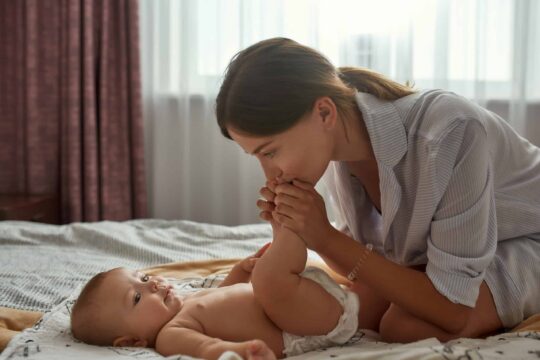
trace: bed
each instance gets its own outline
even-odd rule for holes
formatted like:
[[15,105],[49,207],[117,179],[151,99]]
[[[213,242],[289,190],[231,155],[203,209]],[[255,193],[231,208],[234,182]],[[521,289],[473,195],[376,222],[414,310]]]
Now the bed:
[[[123,359],[127,358],[146,359],[164,359],[151,349],[100,347],[87,345],[75,340],[69,330],[69,312],[82,285],[97,272],[120,266],[142,269],[153,274],[160,274],[171,279],[175,287],[196,289],[217,286],[237,260],[251,254],[271,239],[271,228],[264,223],[231,227],[183,221],[145,219],[122,222],[75,223],[61,226],[11,221],[0,222],[0,351],[0,360],[23,358],[32,359]],[[293,357],[295,359],[476,359],[540,359],[540,313],[528,319],[511,331],[484,339],[458,339],[444,344],[433,338],[409,344],[388,344],[380,341],[377,333],[362,329],[344,346],[328,348]],[[241,359],[236,353],[224,353],[220,360]],[[310,253],[310,260],[314,265],[321,260],[314,253]],[[176,355],[169,359],[193,359],[187,356]]]

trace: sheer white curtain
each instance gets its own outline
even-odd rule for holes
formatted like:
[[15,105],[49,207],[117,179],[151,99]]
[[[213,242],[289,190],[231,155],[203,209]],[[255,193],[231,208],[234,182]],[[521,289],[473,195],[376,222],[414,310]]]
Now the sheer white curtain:
[[264,179],[256,161],[220,134],[214,115],[214,103],[224,71],[231,57],[238,51],[260,40],[277,36],[285,36],[320,50],[337,66],[354,65],[369,67],[401,82],[414,81],[416,88],[445,88],[468,97],[502,115],[521,133],[535,143],[540,144],[540,10],[540,1],[530,0],[385,0],[372,1],[316,0],[293,1],[265,0],[140,0],[143,82],[147,168],[149,192],[150,215],[158,218],[182,219],[231,225],[258,222],[258,213],[255,202]]

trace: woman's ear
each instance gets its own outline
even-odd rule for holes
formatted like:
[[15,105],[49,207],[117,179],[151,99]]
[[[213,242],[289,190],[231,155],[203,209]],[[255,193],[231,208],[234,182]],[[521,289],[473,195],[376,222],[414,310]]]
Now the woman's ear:
[[323,119],[330,114],[330,111],[328,109],[324,109],[320,111],[320,115]]
[[113,346],[118,347],[146,347],[147,345],[147,341],[129,336],[120,336],[113,341]]
[[329,130],[335,127],[337,116],[337,109],[333,101],[328,97],[320,97],[315,103],[315,112],[318,116],[318,117],[322,122],[324,129]]
[[337,120],[337,112],[332,110],[333,109],[324,109],[320,111],[320,114],[322,121],[323,128],[326,130],[331,130],[335,128]]

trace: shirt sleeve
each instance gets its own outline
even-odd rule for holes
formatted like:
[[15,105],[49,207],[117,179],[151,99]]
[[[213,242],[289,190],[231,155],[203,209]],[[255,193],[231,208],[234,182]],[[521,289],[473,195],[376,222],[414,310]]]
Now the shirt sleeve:
[[447,178],[447,183],[441,191],[442,196],[432,220],[427,246],[428,263],[425,272],[437,290],[452,302],[474,307],[479,293],[479,289],[486,271],[494,256],[497,243],[497,230],[492,169],[486,131],[478,121],[473,119],[458,120],[451,129],[436,144],[433,155],[437,172],[435,181]]

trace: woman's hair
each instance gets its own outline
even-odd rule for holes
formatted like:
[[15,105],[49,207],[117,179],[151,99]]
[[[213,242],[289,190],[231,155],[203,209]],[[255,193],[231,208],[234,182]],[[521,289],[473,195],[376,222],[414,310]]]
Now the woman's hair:
[[234,56],[227,68],[216,102],[216,117],[223,135],[231,140],[228,128],[256,136],[267,136],[283,132],[296,124],[306,114],[310,111],[318,97],[329,96],[336,105],[338,113],[342,116],[346,116],[356,108],[355,91],[369,93],[383,100],[394,100],[415,93],[411,87],[397,83],[371,70],[355,67],[344,67],[336,69],[322,54],[313,49],[286,38],[271,38],[257,43],[241,51]]

